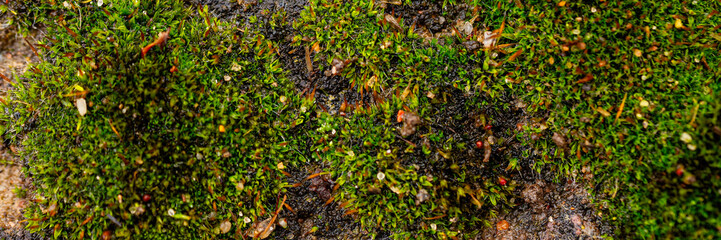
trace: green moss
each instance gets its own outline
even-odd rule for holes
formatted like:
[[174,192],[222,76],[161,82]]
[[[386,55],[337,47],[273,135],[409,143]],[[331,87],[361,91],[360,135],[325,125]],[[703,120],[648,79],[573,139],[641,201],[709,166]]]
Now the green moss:
[[[393,147],[393,129],[390,115],[404,105],[419,112],[422,117],[429,112],[431,100],[421,96],[428,92],[438,93],[445,82],[471,95],[479,107],[508,112],[508,106],[497,97],[507,94],[518,97],[531,115],[540,116],[537,124],[529,124],[515,137],[542,151],[535,156],[535,169],[550,168],[561,178],[575,177],[583,166],[593,174],[592,184],[605,216],[619,226],[617,234],[643,236],[677,236],[693,232],[694,236],[705,238],[718,235],[718,210],[713,207],[719,193],[712,190],[696,192],[695,188],[716,189],[710,182],[701,181],[692,186],[680,183],[683,178],[673,177],[671,182],[661,180],[680,164],[691,162],[701,156],[709,162],[710,169],[694,169],[700,173],[714,168],[720,158],[712,146],[694,144],[699,150],[691,150],[680,139],[681,132],[709,131],[697,127],[691,116],[704,111],[710,96],[719,91],[719,71],[713,67],[719,64],[718,35],[714,22],[719,18],[713,11],[719,4],[710,2],[696,2],[685,8],[681,3],[632,1],[592,4],[537,1],[522,8],[513,2],[496,2],[461,21],[475,19],[474,30],[482,25],[499,27],[503,21],[506,27],[498,44],[512,43],[511,47],[488,51],[466,52],[460,38],[448,37],[424,44],[421,36],[409,30],[412,23],[381,11],[373,11],[361,1],[349,6],[314,2],[296,25],[302,33],[303,44],[318,51],[313,61],[326,61],[330,66],[333,58],[355,60],[340,73],[361,91],[377,91],[386,96],[391,92],[392,109],[372,108],[371,114],[383,114],[387,117],[363,124],[351,120],[348,126],[360,126],[352,136],[369,138],[371,143],[381,143],[377,150],[345,149],[341,155],[353,154],[352,160],[343,159],[340,169],[362,171],[356,181],[371,186],[384,185],[373,179],[373,173],[389,168],[404,173],[388,185],[406,186],[407,192],[415,193],[421,186],[413,169],[390,159],[402,158],[404,147]],[[348,188],[358,207],[367,214],[366,225],[385,223],[387,219],[399,219],[412,225],[423,210],[409,207],[411,198],[388,200],[389,196],[363,195],[364,191]],[[551,137],[556,133],[566,138],[567,146],[557,147]],[[388,206],[415,209],[405,215]],[[432,201],[441,205],[444,193]],[[538,142],[530,140],[533,134],[542,137]],[[702,174],[704,179],[712,179],[718,176]],[[680,194],[665,195],[670,188]],[[398,20],[398,27],[389,22],[389,18]],[[383,156],[383,148],[392,150],[387,156]],[[376,166],[363,169],[373,160]],[[365,154],[369,160],[356,160]],[[683,231],[672,227],[682,225]],[[387,220],[392,227],[397,222]]]
[[[28,228],[35,230],[51,228],[55,236],[71,238],[98,237],[107,229],[117,237],[140,236],[144,238],[206,238],[218,235],[220,222],[231,221],[233,228],[226,236],[245,234],[240,230],[250,228],[241,215],[258,222],[271,216],[285,183],[277,165],[282,162],[290,166],[299,155],[291,151],[284,137],[305,116],[297,110],[300,101],[272,53],[276,46],[262,35],[244,26],[244,31],[237,31],[235,26],[210,18],[206,8],[195,15],[179,1],[138,2],[122,1],[102,8],[80,3],[69,9],[51,3],[37,6],[58,11],[63,20],[47,19],[48,38],[40,43],[45,60],[33,66],[39,71],[29,71],[16,87],[10,107],[20,116],[6,119],[16,134],[29,130],[24,137],[24,157],[31,159],[28,175],[35,179],[38,201],[27,209]],[[155,46],[143,57],[140,51],[166,29],[170,29],[170,36],[164,46]],[[87,103],[87,115],[80,115],[76,102],[82,99]],[[145,209],[145,213],[130,213],[139,206]],[[115,225],[109,216],[113,216],[121,225]],[[144,194],[152,197],[150,201],[143,201]]]
[[[695,161],[700,151],[708,160],[710,169],[718,163],[719,155],[709,158],[708,146],[693,151],[680,140],[681,133],[703,131],[692,119],[697,110],[706,108],[703,102],[712,102],[711,96],[719,91],[719,71],[712,66],[719,65],[718,40],[703,32],[713,31],[719,18],[711,13],[719,4],[708,2],[696,2],[685,8],[673,1],[664,2],[625,1],[618,3],[587,4],[570,3],[565,7],[554,7],[555,11],[533,10],[517,23],[509,25],[531,51],[519,59],[519,66],[527,67],[527,71],[519,73],[512,72],[522,84],[526,98],[534,104],[530,108],[535,111],[550,111],[546,121],[551,131],[545,131],[546,140],[535,143],[537,149],[550,149],[543,154],[554,157],[539,163],[552,165],[561,173],[572,175],[582,167],[588,167],[594,176],[596,197],[610,206],[608,218],[618,219],[618,234],[632,234],[639,237],[660,236],[693,236],[706,238],[720,234],[714,228],[718,227],[718,210],[709,207],[715,203],[702,203],[693,197],[704,196],[709,199],[717,199],[718,192],[693,190],[697,188],[680,183],[683,178],[669,175],[680,165]],[[551,132],[559,132],[568,137],[570,151],[554,151]],[[710,181],[696,184],[702,188],[714,188]],[[713,175],[705,175],[705,179],[714,179]],[[683,193],[666,195],[667,191]],[[693,171],[704,172],[708,169],[694,169]]]
[[[116,237],[167,238],[193,238],[238,237],[252,227],[243,218],[258,222],[270,217],[288,184],[280,165],[303,168],[320,162],[338,185],[331,199],[374,234],[387,230],[396,238],[469,238],[491,223],[487,220],[514,206],[513,192],[520,183],[519,171],[552,171],[558,179],[583,177],[595,194],[601,216],[617,227],[618,238],[717,238],[721,227],[719,211],[719,121],[720,62],[717,2],[635,1],[588,3],[551,1],[429,2],[404,1],[400,8],[408,17],[370,1],[311,1],[295,22],[287,23],[285,11],[266,17],[252,17],[242,26],[213,19],[207,8],[186,7],[179,1],[154,1],[120,1],[100,7],[86,3],[72,3],[69,9],[52,0],[28,5],[34,19],[47,25],[48,37],[37,44],[44,59],[19,79],[0,116],[0,132],[24,146],[24,156],[30,160],[28,175],[36,180],[38,202],[27,209],[28,227],[33,230],[49,229],[67,238],[96,237],[110,229]],[[329,76],[310,75],[315,79],[342,81],[350,88],[337,90],[353,98],[345,112],[316,107],[315,89],[297,90],[277,55],[283,43],[307,49],[311,68]],[[430,36],[413,15],[419,5],[440,9],[456,29],[467,22],[475,30],[470,34],[460,32]],[[291,25],[297,32],[291,43],[271,41],[261,34],[256,25],[271,29]],[[419,115],[421,121],[416,132],[404,137],[396,117],[400,110]],[[479,34],[502,28],[495,48],[472,47]],[[496,137],[492,160],[484,163],[482,151],[473,149],[476,141]],[[144,58],[140,50],[168,28],[171,33],[166,45],[153,47]],[[75,103],[82,98],[88,103],[88,113],[81,117]],[[231,221],[232,231],[220,234],[219,223]],[[416,194],[427,191],[429,200],[416,202]],[[553,143],[553,135],[563,136],[567,145]],[[498,177],[509,178],[506,187],[499,184]],[[144,214],[132,214],[140,205],[146,210]],[[503,151],[518,142],[518,151]],[[123,226],[116,226],[108,216],[114,216]],[[145,193],[153,197],[149,202],[141,201]]]
[[[317,134],[313,136],[318,160],[330,162],[330,171],[341,187],[335,198],[350,214],[358,215],[362,224],[375,232],[388,228],[396,238],[450,237],[471,236],[485,225],[492,225],[487,219],[512,204],[509,200],[515,186],[501,187],[494,176],[501,173],[491,170],[507,159],[499,159],[487,168],[479,163],[483,155],[470,156],[465,154],[477,139],[465,139],[473,135],[480,135],[483,130],[477,129],[471,133],[459,135],[437,126],[448,124],[440,115],[450,114],[459,119],[465,119],[480,106],[502,102],[498,99],[481,100],[473,97],[466,102],[449,103],[450,94],[448,87],[469,90],[471,82],[494,72],[482,68],[483,52],[469,52],[452,37],[443,38],[448,44],[439,43],[437,39],[428,41],[409,28],[410,22],[385,13],[385,10],[367,1],[356,1],[347,4],[331,1],[312,1],[294,25],[301,33],[295,37],[296,45],[303,45],[312,51],[314,66],[327,76],[332,75],[334,59],[349,62],[338,73],[343,81],[348,81],[354,91],[366,96],[373,96],[370,102],[356,101],[349,104],[347,117],[321,113],[318,119]],[[398,110],[416,112],[423,120],[416,134],[405,139],[399,130],[402,124],[396,123]],[[428,200],[416,203],[417,196],[421,191],[428,192]],[[429,91],[439,96],[434,99],[427,97]],[[400,25],[388,21],[392,16]],[[420,141],[429,141],[423,146]]]

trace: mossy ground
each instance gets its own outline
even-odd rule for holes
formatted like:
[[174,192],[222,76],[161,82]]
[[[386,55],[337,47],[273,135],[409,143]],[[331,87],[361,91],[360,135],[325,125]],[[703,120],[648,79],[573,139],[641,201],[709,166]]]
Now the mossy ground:
[[[274,231],[278,236],[290,232],[323,237],[472,238],[518,204],[520,188],[540,177],[582,183],[595,195],[595,213],[616,228],[607,237],[630,238],[721,238],[720,188],[721,148],[721,60],[720,4],[715,1],[359,1],[272,1],[231,3],[207,1],[39,1],[28,2],[13,23],[25,29],[44,24],[48,37],[33,44],[42,60],[23,75],[7,78],[15,90],[3,98],[0,131],[4,140],[23,146],[27,176],[36,180],[35,204],[26,209],[27,228],[70,239],[108,235],[120,238],[241,238],[265,230],[256,223],[294,215],[293,219],[311,223]],[[167,41],[142,53],[163,31],[170,31]],[[79,114],[84,101],[88,113]]]

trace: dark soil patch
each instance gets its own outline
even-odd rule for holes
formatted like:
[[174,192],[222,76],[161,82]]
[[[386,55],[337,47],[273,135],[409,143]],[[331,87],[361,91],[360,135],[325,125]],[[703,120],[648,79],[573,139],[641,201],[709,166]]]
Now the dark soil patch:
[[[534,183],[527,184],[518,190],[523,202],[509,213],[500,215],[492,221],[497,225],[486,229],[474,239],[502,239],[507,240],[522,239],[598,239],[604,236],[612,236],[613,228],[608,224],[602,221],[602,217],[598,215],[590,200],[590,196],[581,184],[572,181],[558,184],[539,180]],[[509,227],[505,231],[498,223],[506,221]]]
[[285,219],[287,223],[287,228],[278,227],[274,236],[279,239],[370,239],[369,235],[356,220],[350,215],[345,215],[345,210],[339,207],[337,202],[326,203],[331,199],[335,182],[327,175],[321,175],[307,180],[303,180],[308,176],[315,173],[320,173],[320,170],[308,171],[297,169],[291,169],[290,172],[292,176],[288,181],[292,183],[303,182],[300,186],[288,188],[288,199],[285,203],[293,208],[293,212],[285,209],[280,217]]
[[[12,228],[14,229],[10,229],[6,230],[0,229],[0,239],[9,240],[33,240],[50,239],[48,238],[43,238],[41,234],[39,233],[30,233],[29,231],[22,228]],[[46,232],[46,236],[50,236],[51,235],[49,229],[47,234]]]
[[188,2],[194,6],[208,6],[209,11],[220,20],[227,21],[235,20],[242,24],[247,23],[248,17],[255,16],[259,18],[268,17],[274,12],[283,11],[288,12],[288,21],[291,22],[297,17],[307,4],[307,1],[297,0],[239,0],[235,1],[221,0],[189,0]]

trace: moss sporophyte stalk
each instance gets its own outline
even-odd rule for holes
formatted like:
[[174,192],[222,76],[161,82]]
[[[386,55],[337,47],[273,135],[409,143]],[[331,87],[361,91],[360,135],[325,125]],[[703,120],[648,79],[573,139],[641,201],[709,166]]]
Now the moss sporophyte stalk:
[[[21,75],[4,71],[0,76],[11,88],[0,100],[0,133],[4,146],[19,147],[25,175],[33,181],[32,202],[24,211],[27,230],[55,238],[74,239],[96,238],[177,239],[232,238],[340,238],[449,239],[500,238],[532,229],[557,238],[687,238],[712,239],[721,237],[720,191],[721,142],[721,70],[719,1],[605,1],[596,3],[567,1],[398,1],[336,0],[235,2],[221,1],[65,1],[35,0],[0,6],[10,25],[29,37],[35,28],[45,34],[27,43],[40,58]],[[557,208],[563,215],[526,228],[512,216],[521,208],[546,213],[560,196],[568,197],[568,207]],[[543,195],[554,187],[592,194],[591,200],[573,195]]]

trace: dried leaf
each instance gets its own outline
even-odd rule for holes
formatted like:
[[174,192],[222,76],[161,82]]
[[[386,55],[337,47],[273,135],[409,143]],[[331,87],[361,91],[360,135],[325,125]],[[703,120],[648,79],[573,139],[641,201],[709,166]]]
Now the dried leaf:
[[554,132],[552,138],[553,141],[558,147],[563,148],[567,145],[565,138],[560,134],[559,134],[556,132]]
[[410,85],[408,85],[404,90],[400,97],[402,99],[400,100],[405,100],[408,95],[409,95],[411,91],[410,90]]
[[607,117],[611,115],[609,112],[604,109],[600,107],[598,108],[595,109],[595,110],[600,113],[605,117]]
[[394,28],[398,31],[402,31],[402,28],[399,23],[396,19],[396,18],[389,14],[385,14],[384,18],[386,22],[388,22]]
[[273,231],[275,227],[275,223],[271,222],[272,218],[269,218],[261,222],[254,224],[252,234],[251,236],[254,238],[264,239],[268,237]]
[[683,29],[684,27],[683,23],[682,23],[681,19],[677,19],[679,18],[676,19],[674,24],[675,28],[679,29]]
[[490,48],[494,46],[497,41],[496,42],[497,35],[490,31],[486,31],[479,37],[478,41],[483,43],[484,48]]
[[320,51],[320,47],[319,42],[315,42],[312,47],[312,50],[317,53],[318,52]]

